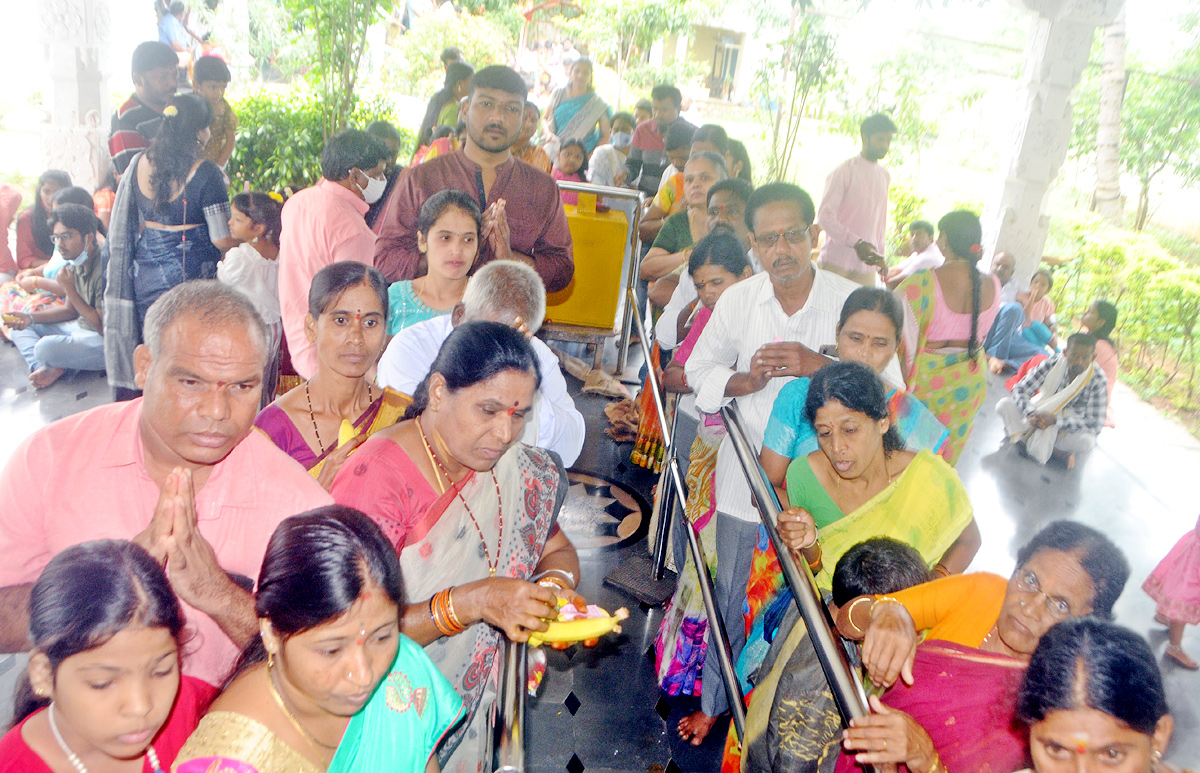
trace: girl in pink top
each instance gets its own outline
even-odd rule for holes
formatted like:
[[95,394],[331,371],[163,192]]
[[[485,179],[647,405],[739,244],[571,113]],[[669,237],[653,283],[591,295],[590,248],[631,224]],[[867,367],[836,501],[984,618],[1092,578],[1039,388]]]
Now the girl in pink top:
[[1119,357],[1115,346],[1110,339],[1118,317],[1118,309],[1113,303],[1103,300],[1096,300],[1081,319],[1082,326],[1096,338],[1095,361],[1107,378],[1108,402],[1105,427],[1115,427],[1115,416],[1112,398],[1119,371]]
[[[574,182],[585,182],[587,171],[587,155],[584,143],[577,139],[569,139],[562,142],[552,173],[555,180],[562,180]],[[562,191],[561,196],[563,203],[569,205],[578,205],[578,194],[573,191]]]
[[975,417],[986,395],[986,360],[983,343],[999,309],[1000,282],[993,274],[984,279],[976,266],[982,251],[980,244],[982,231],[978,217],[969,211],[956,210],[939,220],[938,246],[946,260],[941,267],[911,275],[896,290],[907,302],[901,347],[908,391],[922,401],[950,432],[943,456],[952,464],[956,463],[969,437]]

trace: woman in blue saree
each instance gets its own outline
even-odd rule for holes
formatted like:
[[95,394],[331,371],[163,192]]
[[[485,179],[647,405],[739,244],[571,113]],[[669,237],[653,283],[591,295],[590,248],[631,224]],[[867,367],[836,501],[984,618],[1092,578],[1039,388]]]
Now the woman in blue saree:
[[610,141],[611,125],[611,108],[596,94],[592,80],[593,66],[589,59],[581,58],[571,66],[569,83],[553,92],[545,114],[546,129],[561,141],[576,139],[583,141],[589,156],[598,145],[606,144]]

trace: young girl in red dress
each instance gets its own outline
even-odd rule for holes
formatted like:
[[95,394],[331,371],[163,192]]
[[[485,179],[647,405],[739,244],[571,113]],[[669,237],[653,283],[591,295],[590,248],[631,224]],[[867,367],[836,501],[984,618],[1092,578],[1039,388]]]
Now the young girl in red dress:
[[118,770],[133,773],[166,773],[217,690],[202,681],[179,675],[184,620],[179,603],[159,563],[145,550],[132,542],[107,540],[84,543],[67,549],[50,561],[30,593],[30,627],[33,645],[27,673],[17,690],[14,725],[0,740],[0,773],[48,773],[65,770]]

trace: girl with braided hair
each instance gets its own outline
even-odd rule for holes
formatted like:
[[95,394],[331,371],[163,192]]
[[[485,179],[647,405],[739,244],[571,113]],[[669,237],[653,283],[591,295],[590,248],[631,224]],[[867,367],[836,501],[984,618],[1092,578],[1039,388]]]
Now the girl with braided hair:
[[980,244],[982,231],[978,216],[964,209],[946,214],[938,223],[938,243],[946,262],[939,268],[915,273],[899,285],[897,292],[906,302],[906,320],[901,348],[908,391],[924,402],[950,433],[943,455],[952,465],[956,463],[969,437],[975,417],[986,395],[986,359],[983,342],[999,308],[1000,284],[994,275],[985,282],[977,267],[982,251]]

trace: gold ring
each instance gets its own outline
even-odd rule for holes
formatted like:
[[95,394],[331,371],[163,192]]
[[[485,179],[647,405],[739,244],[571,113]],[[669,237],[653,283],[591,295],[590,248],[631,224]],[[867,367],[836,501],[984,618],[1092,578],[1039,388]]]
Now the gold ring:
[[881,750],[882,751],[886,751],[887,747],[887,740],[886,738],[881,740],[883,740],[883,746]]

